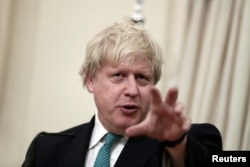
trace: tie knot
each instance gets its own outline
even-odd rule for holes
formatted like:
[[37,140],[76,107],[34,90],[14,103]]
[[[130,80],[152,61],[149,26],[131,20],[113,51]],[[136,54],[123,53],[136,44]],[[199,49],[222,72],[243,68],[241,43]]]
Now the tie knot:
[[117,135],[112,133],[107,133],[107,135],[105,137],[105,145],[112,145],[113,144],[117,141],[122,137],[121,135]]

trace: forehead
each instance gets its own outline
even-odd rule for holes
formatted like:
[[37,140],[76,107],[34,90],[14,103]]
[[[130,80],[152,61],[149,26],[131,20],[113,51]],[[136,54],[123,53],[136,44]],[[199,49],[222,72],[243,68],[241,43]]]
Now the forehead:
[[[114,65],[114,66],[122,64],[126,64],[125,63],[129,65],[143,63],[147,61],[150,64],[152,64],[152,58],[153,60],[152,54],[143,53],[138,51],[138,52],[133,51],[129,51],[125,49],[125,50],[116,53],[103,55],[102,61],[105,65],[105,63]],[[124,52],[126,53],[121,53]]]
[[144,73],[148,73],[149,75],[153,75],[153,72],[152,63],[151,63],[147,61],[144,61],[140,62],[135,62],[131,64],[132,63],[124,62],[120,62],[116,64],[105,64],[102,68],[103,70],[103,68],[112,70],[125,71],[140,72]]

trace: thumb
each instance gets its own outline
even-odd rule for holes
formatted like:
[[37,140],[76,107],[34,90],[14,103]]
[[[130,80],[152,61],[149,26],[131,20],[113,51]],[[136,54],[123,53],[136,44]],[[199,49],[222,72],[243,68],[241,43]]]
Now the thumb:
[[133,137],[138,136],[145,135],[145,129],[142,123],[138,124],[128,127],[125,131],[125,134],[129,137]]

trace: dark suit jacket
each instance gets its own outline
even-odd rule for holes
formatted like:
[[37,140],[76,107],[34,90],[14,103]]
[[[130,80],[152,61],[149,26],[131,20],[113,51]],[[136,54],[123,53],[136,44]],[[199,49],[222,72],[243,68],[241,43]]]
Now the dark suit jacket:
[[[94,117],[90,122],[70,129],[59,133],[48,133],[42,132],[33,140],[29,148],[24,162],[22,167],[83,167],[91,136],[94,125]],[[164,148],[161,143],[154,139],[143,136],[130,138],[125,146],[114,167],[161,167],[163,150]],[[206,155],[208,151],[218,151],[222,150],[222,145],[221,136],[216,127],[210,124],[193,124],[190,131],[188,132],[187,149],[186,166],[193,167],[206,167],[207,159]]]

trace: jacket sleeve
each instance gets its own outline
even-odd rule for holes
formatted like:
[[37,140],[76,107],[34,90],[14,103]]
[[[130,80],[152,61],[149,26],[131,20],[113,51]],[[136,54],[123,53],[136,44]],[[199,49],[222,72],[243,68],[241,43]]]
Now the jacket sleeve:
[[189,133],[188,134],[187,146],[186,151],[187,149],[186,156],[186,167],[207,167],[208,161],[208,156],[207,156],[209,151],[222,151],[222,139],[221,135],[219,131],[214,125],[206,123],[202,124],[193,124],[191,129]]

